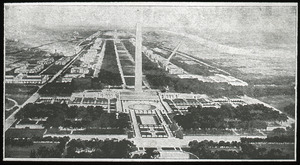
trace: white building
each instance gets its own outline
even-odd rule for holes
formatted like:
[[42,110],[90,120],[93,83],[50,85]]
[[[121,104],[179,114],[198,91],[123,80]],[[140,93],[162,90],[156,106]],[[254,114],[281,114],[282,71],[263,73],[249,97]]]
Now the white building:
[[5,78],[5,83],[12,83],[29,84],[44,84],[49,78],[49,76],[47,75],[28,75],[20,73],[16,76],[10,75],[6,75]]

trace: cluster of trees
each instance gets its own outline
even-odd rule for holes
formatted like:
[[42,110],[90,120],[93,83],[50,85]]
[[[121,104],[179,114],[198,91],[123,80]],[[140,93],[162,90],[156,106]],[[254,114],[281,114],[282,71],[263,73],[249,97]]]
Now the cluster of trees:
[[284,112],[291,116],[295,118],[295,104],[294,103],[287,106],[284,108]]
[[62,157],[62,153],[55,147],[52,147],[40,146],[37,150],[33,149],[32,151],[31,149],[30,156],[28,157],[33,158],[60,158]]
[[210,129],[215,128],[219,129],[232,128],[244,128],[242,129],[258,128],[262,129],[267,127],[266,121],[285,121],[288,119],[286,115],[281,114],[277,111],[272,110],[272,109],[261,104],[253,104],[249,105],[240,105],[235,108],[230,105],[223,105],[219,108],[209,107],[204,108],[200,106],[196,107],[188,107],[189,113],[182,115],[177,115],[172,118],[184,129],[199,129],[197,128],[206,129]]
[[[125,140],[118,141],[117,139],[103,140],[94,139],[88,140],[84,140],[76,139],[78,140],[72,139],[67,145],[67,153],[66,158],[129,158],[130,154],[129,153],[136,150],[136,148],[133,143],[129,141],[124,139]],[[91,152],[75,152],[77,151],[84,150],[87,149],[94,150]]]
[[206,140],[204,141],[199,142],[197,141],[193,141],[189,143],[190,149],[189,151],[197,156],[198,158],[203,159],[289,159],[293,158],[293,156],[283,152],[282,150],[278,149],[274,149],[268,150],[265,148],[257,148],[253,145],[251,144],[239,143],[234,144],[237,146],[240,146],[240,149],[234,150],[236,151],[218,150],[213,152],[211,149],[215,143]]
[[271,95],[295,95],[295,87],[294,85],[276,86],[256,86],[250,85],[247,87],[246,94],[252,97],[273,96]]
[[30,154],[30,158],[61,158],[65,148],[66,143],[69,141],[69,137],[58,138],[59,143],[54,147],[52,147],[40,146],[36,151],[35,149],[31,150]]
[[153,148],[146,148],[145,152],[143,153],[138,154],[138,153],[133,155],[132,158],[135,159],[155,159],[159,157],[160,155],[159,151],[158,151]]
[[[92,127],[115,127],[121,129],[126,128],[130,128],[129,119],[129,115],[122,113],[120,113],[117,120],[115,113],[108,113],[100,106],[93,107],[93,106],[84,107],[80,107],[74,106],[70,107],[66,104],[61,104],[57,103],[51,104],[37,104],[29,103],[22,108],[15,116],[18,119],[31,118],[35,118],[48,117],[47,121],[44,124],[45,127],[48,128],[52,126],[58,128],[56,127],[62,126],[66,128],[73,127],[73,128]],[[74,120],[75,118],[83,120],[78,121]]]

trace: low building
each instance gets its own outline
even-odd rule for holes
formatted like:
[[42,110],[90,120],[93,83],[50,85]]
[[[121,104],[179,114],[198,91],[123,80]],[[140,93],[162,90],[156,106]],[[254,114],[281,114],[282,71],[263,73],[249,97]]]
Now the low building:
[[28,75],[20,73],[16,76],[10,75],[6,75],[5,78],[5,83],[12,83],[29,84],[44,84],[49,78],[49,76],[47,75]]
[[29,67],[25,68],[29,71],[26,73],[37,73],[41,71],[44,67],[44,65],[42,64],[31,64],[27,66]]
[[73,74],[76,73],[80,73],[83,74],[81,73],[87,74],[89,72],[88,68],[84,67],[75,67],[71,68],[71,71],[69,71]]
[[37,73],[43,69],[44,67],[44,65],[42,64],[27,64],[29,65],[25,65],[20,67],[14,70],[16,71],[13,72],[18,73]]

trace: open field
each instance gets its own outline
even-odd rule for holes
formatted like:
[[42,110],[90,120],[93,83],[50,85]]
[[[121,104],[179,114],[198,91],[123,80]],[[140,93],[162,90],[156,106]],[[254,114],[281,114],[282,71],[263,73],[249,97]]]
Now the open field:
[[31,138],[35,136],[40,137],[42,137],[44,132],[46,131],[43,129],[15,129],[11,128],[9,129],[5,132],[5,136],[11,138],[25,138],[23,137]]
[[23,104],[38,88],[37,86],[31,86],[19,84],[6,84],[5,87],[5,96],[10,98],[16,100],[19,105]]
[[47,74],[54,75],[55,74],[65,66],[63,65],[52,65],[51,67],[46,70],[46,71],[41,74],[45,75],[49,75]]
[[54,143],[34,143],[33,145],[24,147],[14,146],[6,146],[5,149],[5,157],[8,158],[29,158],[31,150],[36,150],[41,146],[50,147],[54,147],[58,144]]

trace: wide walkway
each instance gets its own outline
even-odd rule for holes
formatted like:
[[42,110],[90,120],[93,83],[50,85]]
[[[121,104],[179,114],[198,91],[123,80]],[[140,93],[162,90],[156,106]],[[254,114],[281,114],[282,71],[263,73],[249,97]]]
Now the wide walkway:
[[134,128],[135,134],[135,138],[141,138],[141,136],[139,128],[136,117],[134,110],[129,110],[131,116],[132,122]]

